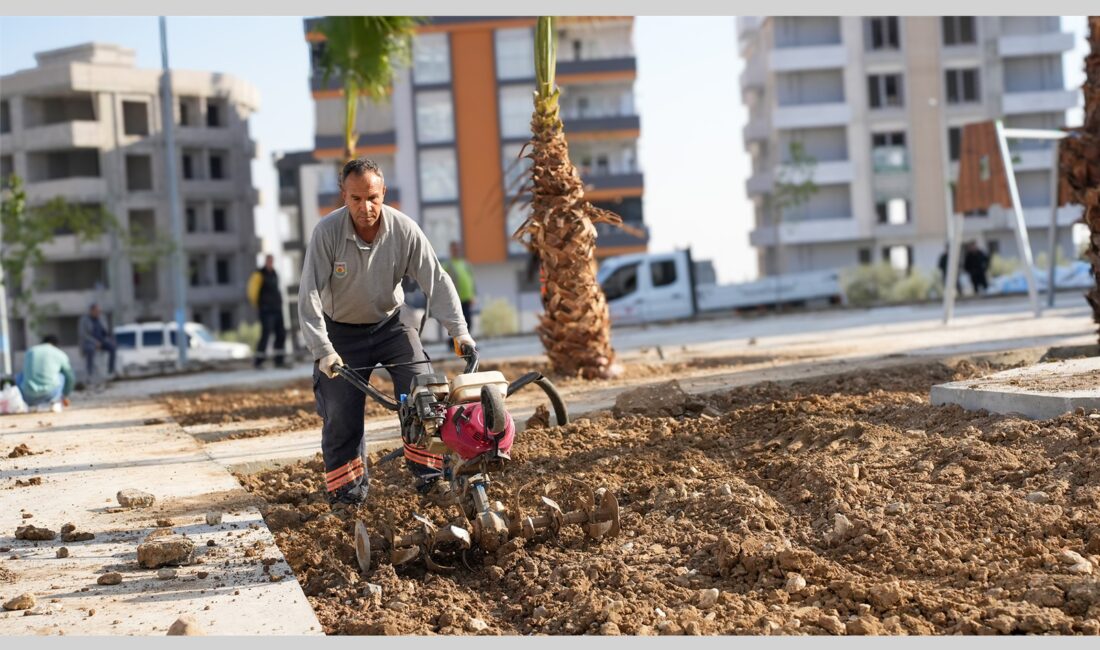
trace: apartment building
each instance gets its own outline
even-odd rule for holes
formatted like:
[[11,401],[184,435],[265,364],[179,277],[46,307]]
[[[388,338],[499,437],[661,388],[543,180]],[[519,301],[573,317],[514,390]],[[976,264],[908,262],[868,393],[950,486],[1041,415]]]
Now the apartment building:
[[[450,241],[460,241],[475,273],[481,306],[499,297],[519,306],[522,329],[533,329],[539,310],[537,279],[527,274],[527,251],[510,237],[528,215],[522,187],[528,160],[518,156],[530,133],[534,85],[534,17],[436,17],[420,27],[414,39],[412,68],[398,73],[390,100],[376,105],[363,99],[358,114],[358,152],[380,162],[388,185],[387,202],[419,222],[439,256],[447,257]],[[559,30],[557,82],[562,89],[561,108],[572,160],[579,167],[591,202],[614,211],[642,232],[642,236],[600,226],[598,257],[645,250],[648,240],[642,209],[644,182],[636,151],[641,126],[634,104],[635,60],[632,43],[633,18],[562,19]],[[322,166],[302,169],[302,213],[307,227],[339,205],[337,171],[342,163],[344,116],[341,79],[324,82],[320,63],[326,43],[316,27],[321,19],[306,19],[304,32],[311,46],[312,80],[316,129],[314,157]]]
[[[760,274],[842,268],[885,260],[902,269],[915,266],[931,272],[945,248],[949,205],[953,204],[949,179],[957,178],[961,126],[974,122],[1002,118],[1008,127],[1054,129],[1065,125],[1066,111],[1075,106],[1078,91],[1064,87],[1063,55],[1073,48],[1073,34],[1063,31],[1060,17],[947,16],[943,17],[739,17],[737,23],[739,49],[745,64],[739,83],[749,115],[742,137],[752,159],[752,174],[745,184],[755,208],[755,226],[749,240],[758,249]],[[1033,253],[1049,249],[1052,151],[1049,142],[1009,141]],[[1008,257],[1018,257],[1012,210],[997,207],[967,216],[964,236]],[[1071,224],[1080,216],[1080,208],[1073,206],[1058,210],[1058,245],[1072,257]],[[804,201],[791,200],[784,188],[805,179],[809,173],[816,190]]]
[[[134,51],[111,44],[90,43],[36,54],[36,66],[0,78],[0,156],[4,177],[13,172],[23,178],[30,206],[61,197],[72,203],[108,210],[130,234],[142,233],[163,250],[171,244],[170,212],[164,163],[164,137],[160,91],[161,70],[135,68]],[[177,70],[172,73],[176,141],[185,232],[182,244],[188,264],[187,316],[216,330],[232,329],[250,314],[243,290],[259,247],[252,224],[257,194],[252,186],[250,164],[256,149],[248,134],[247,117],[258,108],[258,92],[252,85],[224,74]],[[163,253],[151,260],[137,260],[123,237],[107,236],[96,242],[79,242],[74,234],[59,233],[44,249],[45,262],[30,271],[23,291],[33,291],[33,300],[47,314],[34,332],[24,319],[12,319],[12,350],[22,350],[48,332],[58,335],[63,346],[77,345],[77,321],[93,301],[99,303],[110,323],[118,324],[140,320],[172,320],[174,309],[169,263]]]

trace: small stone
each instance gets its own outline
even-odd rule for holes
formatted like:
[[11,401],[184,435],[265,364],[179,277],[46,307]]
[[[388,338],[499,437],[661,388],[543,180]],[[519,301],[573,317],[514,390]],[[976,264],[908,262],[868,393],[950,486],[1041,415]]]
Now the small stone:
[[157,570],[157,578],[163,580],[168,580],[173,579],[177,577],[177,572],[175,569],[166,567]]
[[718,494],[722,496],[731,496],[733,492],[731,486],[728,484],[724,484],[718,489]]
[[381,585],[370,583],[366,583],[366,593],[373,605],[380,605],[383,594],[383,589]]
[[634,549],[634,542],[628,542],[624,544],[621,547],[623,551],[626,551],[628,552]]
[[138,546],[137,551],[139,564],[145,568],[153,569],[168,565],[179,565],[188,564],[193,561],[194,549],[194,544],[190,539],[177,535],[169,535],[146,541]]
[[32,593],[24,593],[4,603],[3,608],[8,611],[29,610],[36,605],[36,600]]
[[196,573],[196,577],[199,579],[205,579],[209,576],[209,572],[204,571],[200,571]]
[[806,588],[807,583],[804,577],[797,573],[789,573],[784,588],[785,591],[789,593],[797,593]]
[[479,618],[471,618],[466,621],[465,628],[466,630],[473,633],[477,633],[488,629],[488,624],[483,620]]
[[610,636],[617,636],[622,635],[617,624],[613,622],[605,622],[600,626],[599,632],[601,635]]
[[846,635],[846,627],[837,616],[827,615],[820,615],[816,621],[816,625],[832,635]]
[[495,581],[499,581],[504,577],[505,573],[504,569],[496,565],[488,567],[487,572],[491,580]]
[[116,495],[116,499],[121,506],[127,508],[145,508],[153,505],[155,501],[154,495],[140,490],[132,489],[125,489],[119,491]]
[[155,525],[159,528],[169,528],[175,525],[173,519],[167,519],[163,518],[157,520]]
[[90,617],[95,615],[96,611],[94,608],[89,608],[86,615]]
[[1046,492],[1040,491],[1035,491],[1030,493],[1026,496],[1026,500],[1031,503],[1038,504],[1045,504],[1050,502],[1050,496]]
[[1083,556],[1072,550],[1064,549],[1059,552],[1059,558],[1063,563],[1070,564],[1076,564],[1087,561]]
[[205,636],[205,634],[199,626],[196,620],[191,616],[181,616],[168,629],[167,635],[172,636]]
[[55,556],[60,559],[69,557],[69,550],[65,547],[61,547],[56,550]]
[[719,589],[714,588],[699,591],[697,599],[698,607],[704,609],[708,609],[714,606],[717,602],[720,594]]
[[216,544],[215,540],[211,539],[209,539],[206,543],[207,548],[208,547],[212,547],[216,546]]
[[67,523],[62,526],[60,531],[62,535],[72,532],[76,530],[76,526],[71,523]]
[[840,513],[836,513],[834,516],[834,527],[833,531],[836,536],[842,537],[848,534],[852,528],[852,524],[846,516]]
[[549,613],[546,607],[540,605],[540,606],[535,607],[532,613],[532,618],[540,619],[546,617]]
[[878,620],[870,616],[861,616],[853,620],[850,620],[846,625],[847,634],[852,635],[881,635],[883,631],[882,627]]
[[885,514],[892,516],[898,515],[902,514],[906,512],[907,508],[905,504],[900,502],[892,502],[885,507]]
[[22,513],[22,518],[24,519],[28,519],[33,518],[33,514],[31,513]]
[[97,580],[97,584],[102,585],[117,585],[121,583],[124,577],[118,572],[110,572],[100,576]]
[[223,516],[221,512],[208,512],[205,516],[205,520],[207,525],[214,526],[221,524]]
[[16,539],[31,541],[47,541],[55,539],[58,536],[56,532],[47,528],[41,528],[31,525],[17,527],[15,534]]
[[869,591],[869,595],[872,602],[876,606],[883,610],[895,607],[905,599],[906,595],[898,582],[892,582],[890,583],[874,585]]
[[407,603],[398,600],[394,600],[387,603],[386,608],[387,609],[397,612],[403,612],[407,610],[409,606]]

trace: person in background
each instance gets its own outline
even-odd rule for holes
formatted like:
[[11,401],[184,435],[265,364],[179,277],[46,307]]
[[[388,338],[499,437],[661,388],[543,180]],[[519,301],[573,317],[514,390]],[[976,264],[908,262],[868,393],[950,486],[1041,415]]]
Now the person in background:
[[989,268],[990,262],[989,256],[978,246],[976,241],[972,240],[966,243],[963,265],[970,279],[976,295],[984,293],[988,286],[987,272]]
[[467,261],[462,257],[460,245],[457,241],[451,241],[449,248],[450,257],[444,264],[444,269],[450,277],[458,294],[463,317],[468,327],[472,330],[471,310],[476,300],[476,287],[472,271]]
[[68,398],[74,388],[75,380],[70,360],[67,354],[58,347],[58,338],[52,334],[44,337],[43,342],[25,351],[23,371],[16,376],[15,381],[27,405],[51,404],[55,412],[70,405]]
[[108,377],[113,377],[115,373],[116,353],[117,348],[113,336],[109,334],[101,319],[101,311],[97,303],[91,304],[87,313],[81,316],[78,322],[78,334],[81,351],[86,363],[87,378],[90,382],[94,378],[95,359],[96,353],[101,350],[108,352]]
[[282,300],[277,274],[274,268],[274,255],[267,254],[264,266],[256,270],[250,278],[248,286],[248,295],[250,303],[258,310],[258,318],[261,324],[261,335],[256,348],[254,367],[260,368],[263,364],[269,339],[274,333],[274,365],[278,368],[285,367],[285,347],[286,331],[283,317]]

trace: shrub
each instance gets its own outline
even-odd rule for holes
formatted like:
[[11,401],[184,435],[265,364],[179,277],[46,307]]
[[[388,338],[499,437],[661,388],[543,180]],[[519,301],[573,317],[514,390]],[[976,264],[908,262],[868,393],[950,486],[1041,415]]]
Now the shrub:
[[519,329],[517,312],[515,308],[507,299],[498,298],[489,302],[480,312],[478,321],[480,330],[479,334],[488,337],[502,336],[516,333]]
[[224,341],[245,343],[251,348],[255,349],[261,334],[261,325],[258,321],[253,323],[241,323],[235,330],[223,331],[217,334],[218,339]]

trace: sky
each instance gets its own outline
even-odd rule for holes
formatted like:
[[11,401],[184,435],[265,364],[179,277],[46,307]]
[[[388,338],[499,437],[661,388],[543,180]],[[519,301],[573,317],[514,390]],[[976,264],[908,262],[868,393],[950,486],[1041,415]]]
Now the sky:
[[[746,196],[745,182],[750,172],[750,161],[740,136],[748,115],[740,99],[738,78],[744,63],[738,55],[734,17],[637,17],[634,36],[638,72],[635,103],[641,119],[639,161],[645,176],[644,216],[651,232],[650,249],[657,252],[692,246],[695,259],[713,259],[720,282],[745,281],[756,276],[756,254],[747,241],[753,222],[752,206]],[[257,145],[257,157],[252,163],[253,183],[260,190],[261,202],[256,211],[257,234],[268,239],[278,236],[277,189],[272,153],[312,148],[314,121],[309,85],[308,51],[300,17],[168,17],[168,61],[173,68],[227,73],[252,83],[260,90],[260,109],[251,117],[250,132]],[[157,18],[153,17],[18,17],[0,16],[0,75],[35,66],[33,53],[95,40],[135,49],[138,68],[161,68]],[[1083,79],[1082,62],[1086,50],[1084,17],[1065,18],[1065,27],[1077,34],[1078,49],[1065,57],[1067,87],[1079,87]],[[1079,111],[1070,113],[1070,124],[1080,123]]]

